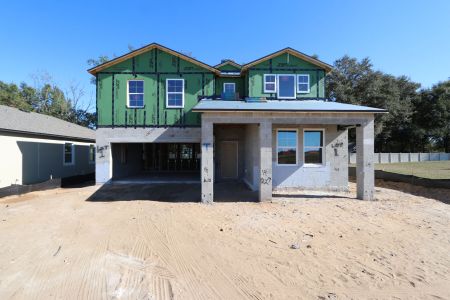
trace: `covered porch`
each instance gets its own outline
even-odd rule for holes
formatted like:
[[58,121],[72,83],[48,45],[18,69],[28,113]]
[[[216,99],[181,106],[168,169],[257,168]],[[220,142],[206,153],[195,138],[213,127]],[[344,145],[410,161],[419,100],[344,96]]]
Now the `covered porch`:
[[[349,127],[356,127],[357,159],[357,199],[374,200],[374,113],[385,111],[373,108],[321,101],[275,101],[259,102],[203,100],[193,109],[202,113],[201,142],[201,198],[203,203],[212,203],[214,199],[214,182],[224,175],[222,169],[219,174],[215,168],[224,165],[229,157],[229,164],[236,164],[236,171],[228,171],[237,175],[241,172],[241,177],[248,186],[258,191],[259,201],[271,201],[273,190],[285,187],[314,188],[310,183],[310,178],[315,177],[324,180],[315,186],[319,189],[340,189],[348,187],[348,140],[347,131]],[[280,166],[277,135],[279,128],[293,129],[303,133],[305,128],[324,128],[323,160],[318,168],[306,168],[304,150],[296,150],[296,162],[287,176],[282,173],[289,169]],[[239,127],[243,128],[244,166],[240,172],[239,167],[242,161],[235,161],[232,153],[224,157],[222,153],[228,151],[239,153],[231,144],[221,143],[220,135],[227,129],[237,133]],[[298,149],[304,149],[303,136],[299,134]],[[249,159],[255,163],[248,163]]]

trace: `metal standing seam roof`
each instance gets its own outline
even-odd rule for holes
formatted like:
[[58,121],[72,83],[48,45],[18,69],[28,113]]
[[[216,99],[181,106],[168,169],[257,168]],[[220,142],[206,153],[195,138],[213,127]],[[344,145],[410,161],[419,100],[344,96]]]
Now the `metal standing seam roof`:
[[216,100],[211,100],[203,99],[193,109],[193,111],[201,112],[210,111],[267,111],[290,112],[337,112],[335,113],[343,112],[378,113],[386,113],[388,110],[364,106],[341,103],[329,101],[313,100],[272,100],[264,102]]
[[41,135],[52,137],[72,138],[86,140],[93,142],[95,142],[95,131],[91,129],[68,122],[54,117],[33,112],[27,112],[11,107],[0,105],[0,130]]

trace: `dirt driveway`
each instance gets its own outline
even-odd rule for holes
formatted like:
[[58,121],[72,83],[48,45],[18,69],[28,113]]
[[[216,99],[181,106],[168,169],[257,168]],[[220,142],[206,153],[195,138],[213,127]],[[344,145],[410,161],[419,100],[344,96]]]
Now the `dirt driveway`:
[[[192,202],[169,202],[145,200],[128,201],[123,191],[111,191],[120,201],[88,201],[99,187],[53,190],[0,200],[0,299],[292,299],[409,299],[413,298],[450,299],[450,206],[440,201],[379,187],[376,194],[380,201],[366,202],[353,199],[354,187],[352,183],[352,194],[328,194],[314,193],[278,196],[272,203],[219,203],[204,205]],[[439,191],[440,197],[445,198],[447,192]]]

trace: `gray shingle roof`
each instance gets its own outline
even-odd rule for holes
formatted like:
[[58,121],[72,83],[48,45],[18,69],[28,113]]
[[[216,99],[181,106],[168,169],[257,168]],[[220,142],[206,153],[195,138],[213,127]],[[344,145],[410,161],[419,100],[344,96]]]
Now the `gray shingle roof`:
[[302,100],[298,101],[290,100],[275,100],[264,102],[256,102],[216,100],[201,100],[193,109],[193,111],[274,111],[284,112],[288,111],[299,112],[357,112],[384,113],[388,111],[387,110],[363,106],[328,101],[312,100]]
[[16,131],[26,133],[53,136],[72,138],[95,141],[95,131],[51,116],[32,112],[25,112],[18,109],[6,106],[0,105],[0,130]]

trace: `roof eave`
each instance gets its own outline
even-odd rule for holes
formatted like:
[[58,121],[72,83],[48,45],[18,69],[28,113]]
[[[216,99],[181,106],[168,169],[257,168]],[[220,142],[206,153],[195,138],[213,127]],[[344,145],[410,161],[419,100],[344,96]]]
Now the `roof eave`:
[[0,128],[0,132],[4,132],[20,134],[32,136],[38,136],[42,137],[55,138],[69,140],[74,140],[84,142],[91,142],[95,143],[96,139],[95,137],[85,137],[69,135],[63,135],[48,133],[30,131],[18,130],[4,128]]
[[161,45],[157,43],[152,43],[150,44],[130,52],[99,65],[94,67],[87,70],[90,74],[95,76],[98,72],[126,60],[151,50],[157,48],[168,53],[186,60],[197,65],[206,69],[214,73],[219,74],[221,71],[209,65],[191,57],[185,55],[179,52]]
[[237,112],[235,111],[242,112],[280,112],[285,113],[294,112],[317,113],[372,113],[388,113],[388,111],[384,110],[365,110],[361,111],[353,110],[308,110],[278,109],[220,109],[216,108],[206,109],[199,109],[193,108],[192,111],[195,112]]
[[296,50],[289,47],[288,47],[286,48],[285,48],[255,60],[246,64],[242,66],[242,71],[246,70],[255,65],[272,58],[281,54],[286,53],[286,52],[302,59],[322,68],[328,73],[332,71],[333,67],[330,65],[301,52]]
[[239,64],[233,61],[229,60],[226,61],[221,63],[214,66],[214,68],[218,68],[223,66],[229,64],[236,67],[240,69],[242,68],[242,65]]

